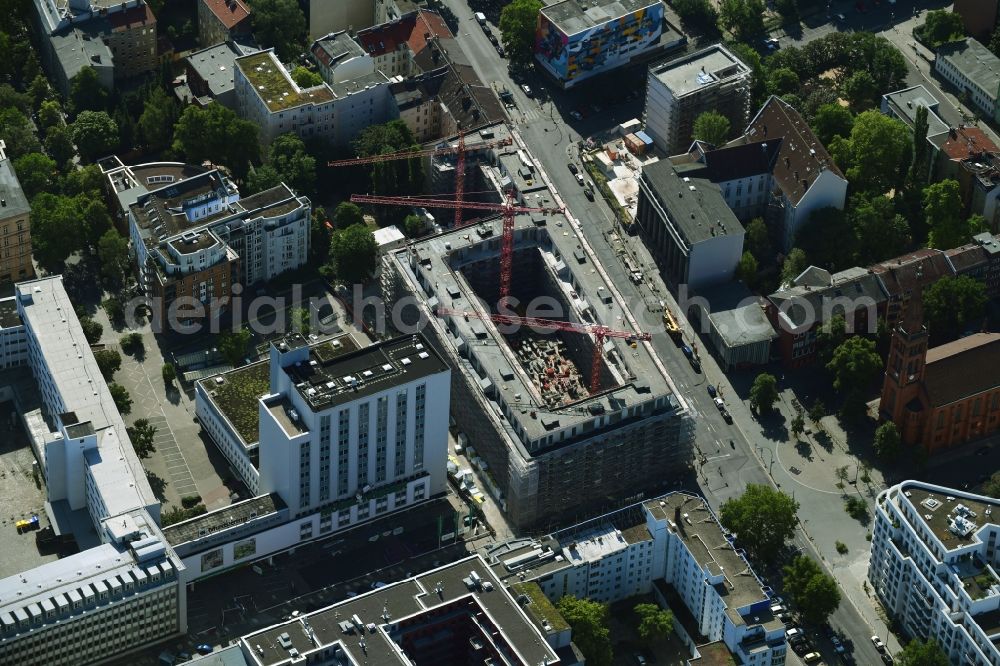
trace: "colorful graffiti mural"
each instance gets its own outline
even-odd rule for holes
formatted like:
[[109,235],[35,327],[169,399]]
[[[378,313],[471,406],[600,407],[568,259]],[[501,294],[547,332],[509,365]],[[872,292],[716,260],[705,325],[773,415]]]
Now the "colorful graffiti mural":
[[535,59],[568,88],[591,76],[627,64],[633,57],[658,43],[662,32],[663,4],[658,2],[643,9],[569,35],[564,32],[542,12],[536,29]]

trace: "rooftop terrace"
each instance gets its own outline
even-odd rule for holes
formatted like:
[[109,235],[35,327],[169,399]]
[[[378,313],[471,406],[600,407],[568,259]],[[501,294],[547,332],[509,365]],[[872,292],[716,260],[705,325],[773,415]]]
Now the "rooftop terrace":
[[906,498],[913,506],[917,514],[943,544],[946,549],[950,550],[970,544],[977,540],[976,533],[984,524],[998,522],[993,515],[994,510],[1000,507],[1000,503],[986,502],[963,493],[946,494],[918,485],[903,485],[903,492]]
[[565,33],[571,35],[587,29],[633,13],[650,6],[659,4],[659,0],[557,0],[542,9],[542,13]]
[[317,104],[333,101],[333,94],[325,83],[311,88],[301,89],[291,78],[272,51],[269,50],[235,59],[235,64],[241,71],[271,112],[275,112],[306,104]]

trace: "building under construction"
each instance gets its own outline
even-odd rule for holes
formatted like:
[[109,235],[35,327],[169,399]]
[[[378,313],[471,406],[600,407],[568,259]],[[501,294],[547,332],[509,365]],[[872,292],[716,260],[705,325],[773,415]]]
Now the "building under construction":
[[[532,330],[492,321],[500,296],[501,217],[494,216],[420,240],[383,257],[382,283],[387,311],[408,298],[409,306],[396,308],[407,325],[424,318],[423,332],[453,368],[451,394],[454,427],[468,436],[470,458],[480,458],[484,482],[517,529],[544,529],[607,508],[633,502],[664,484],[690,462],[693,426],[685,403],[647,343],[571,331]],[[515,217],[509,306],[512,312],[634,332],[634,320],[568,210],[567,215],[520,214]],[[516,133],[512,145],[498,147],[483,168],[491,172],[489,179],[513,189],[518,205],[543,208],[562,206],[547,185],[545,175]],[[589,381],[598,362],[596,391]],[[594,353],[600,338],[603,348]]]

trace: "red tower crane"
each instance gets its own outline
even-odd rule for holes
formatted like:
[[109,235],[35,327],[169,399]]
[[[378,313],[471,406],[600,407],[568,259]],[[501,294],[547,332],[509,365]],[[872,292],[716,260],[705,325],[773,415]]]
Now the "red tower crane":
[[563,208],[555,207],[530,207],[514,205],[512,196],[509,192],[507,202],[499,204],[484,202],[466,202],[424,197],[392,197],[355,194],[351,196],[351,201],[357,203],[380,204],[398,206],[410,206],[498,211],[502,213],[502,226],[500,268],[500,304],[505,303],[510,291],[513,244],[514,215],[518,213],[541,212],[546,215],[565,212]]
[[[438,148],[395,152],[366,157],[337,160],[328,162],[327,167],[338,167],[370,164],[423,157],[455,154],[457,157],[455,191],[455,202],[463,201],[464,189],[465,161],[467,149],[465,142],[464,132],[459,131],[457,145],[450,145]],[[512,140],[509,136],[498,140],[475,144],[471,149],[476,150],[512,145]],[[462,226],[462,215],[463,207],[455,207],[455,226]]]
[[489,319],[497,323],[511,325],[522,325],[530,327],[587,334],[592,332],[596,339],[593,354],[589,387],[592,394],[600,390],[600,370],[603,354],[603,343],[606,338],[619,338],[633,344],[638,340],[649,341],[652,334],[642,332],[638,333],[618,330],[599,324],[589,324],[539,318],[497,314],[484,315],[474,311],[462,311],[439,307],[436,312],[439,316],[444,315],[461,316],[466,319],[473,317],[479,319]]

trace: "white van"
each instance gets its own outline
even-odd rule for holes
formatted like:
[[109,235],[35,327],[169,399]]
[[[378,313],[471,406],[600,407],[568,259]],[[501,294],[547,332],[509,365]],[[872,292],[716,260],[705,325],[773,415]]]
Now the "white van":
[[478,23],[482,26],[486,26],[486,17],[484,13],[480,12],[476,12],[474,15]]

